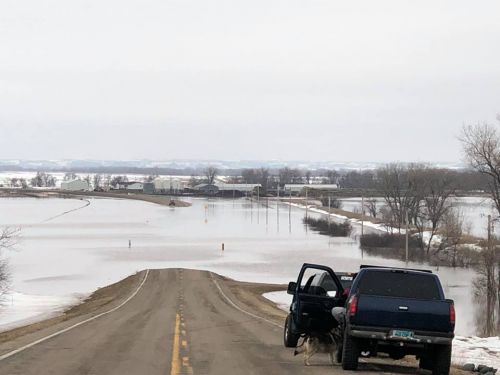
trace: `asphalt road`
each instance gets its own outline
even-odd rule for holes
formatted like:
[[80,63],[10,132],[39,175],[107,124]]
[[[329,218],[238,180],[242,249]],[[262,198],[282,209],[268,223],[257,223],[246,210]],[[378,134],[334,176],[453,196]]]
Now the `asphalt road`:
[[[52,374],[56,375],[105,374],[170,375],[185,374],[322,374],[343,373],[339,365],[331,366],[325,353],[312,357],[312,366],[304,367],[301,357],[293,357],[293,350],[283,348],[281,322],[260,318],[259,311],[252,310],[237,300],[223,280],[207,272],[188,270],[169,269],[165,270],[151,270],[139,290],[130,300],[114,311],[59,334],[54,329],[39,332],[32,338],[43,341],[6,358],[0,360],[0,374],[5,375],[17,374],[30,375]],[[415,369],[404,367],[364,364],[357,373],[389,372],[402,373],[416,373]],[[0,346],[0,358],[9,352],[30,343],[26,339]],[[43,338],[55,332],[56,336],[47,339]]]

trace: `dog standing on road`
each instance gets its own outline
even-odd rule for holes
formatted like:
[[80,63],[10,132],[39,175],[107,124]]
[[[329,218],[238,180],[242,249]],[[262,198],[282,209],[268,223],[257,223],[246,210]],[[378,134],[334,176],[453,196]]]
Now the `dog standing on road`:
[[332,364],[335,364],[335,356],[338,346],[334,336],[331,332],[326,334],[312,334],[305,336],[302,343],[295,348],[294,355],[297,355],[303,353],[304,355],[304,365],[309,366],[310,364],[309,360],[314,354],[319,353],[328,353]]

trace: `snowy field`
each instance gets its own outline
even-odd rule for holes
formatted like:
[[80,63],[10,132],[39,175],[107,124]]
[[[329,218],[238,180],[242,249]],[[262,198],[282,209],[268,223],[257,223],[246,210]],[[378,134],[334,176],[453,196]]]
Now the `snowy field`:
[[[254,282],[285,283],[295,278],[303,262],[323,263],[338,271],[356,271],[361,264],[404,266],[402,262],[363,254],[355,237],[345,238],[330,238],[310,231],[302,223],[303,209],[269,202],[269,207],[243,200],[214,200],[194,199],[192,208],[171,208],[141,201],[110,199],[89,199],[90,205],[85,200],[48,198],[44,199],[20,198],[0,198],[0,227],[8,226],[21,228],[21,236],[15,249],[3,252],[8,261],[12,278],[11,291],[0,310],[0,330],[44,318],[85,297],[98,288],[120,280],[137,271],[148,268],[183,267],[210,270],[235,279]],[[471,300],[471,281],[475,275],[471,270],[440,267],[439,273],[447,297],[455,300],[458,315],[457,332],[465,337],[475,334],[474,305]],[[410,264],[414,267],[429,267],[421,264]],[[224,241],[225,251],[220,250]],[[130,239],[133,247],[127,247]]]

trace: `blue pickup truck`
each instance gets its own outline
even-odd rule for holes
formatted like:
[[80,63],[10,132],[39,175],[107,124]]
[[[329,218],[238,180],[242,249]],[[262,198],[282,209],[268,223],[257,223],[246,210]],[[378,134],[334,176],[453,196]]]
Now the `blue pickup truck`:
[[[335,357],[345,370],[357,370],[359,356],[376,356],[381,352],[394,359],[401,359],[407,355],[414,355],[419,361],[420,368],[432,371],[432,375],[448,375],[451,361],[451,346],[454,335],[455,313],[453,301],[446,299],[438,277],[429,271],[365,266],[356,274],[346,274],[336,273],[327,266],[312,264],[303,264],[296,282],[289,282],[288,293],[293,295],[293,300],[285,323],[284,336],[285,347],[295,347],[300,335],[310,335],[334,330],[342,332],[338,343],[339,349]],[[332,308],[345,308],[344,318],[333,319]]]
[[433,375],[448,375],[450,367],[452,342],[454,336],[455,314],[453,301],[445,298],[443,290],[437,275],[425,271],[402,269],[368,267],[360,270],[350,290],[347,302],[342,355],[342,368],[348,370],[355,370],[358,365],[358,359],[362,352],[367,355],[374,356],[381,352],[386,353],[393,359],[400,359],[407,355],[415,355],[419,360],[420,368],[431,370]]

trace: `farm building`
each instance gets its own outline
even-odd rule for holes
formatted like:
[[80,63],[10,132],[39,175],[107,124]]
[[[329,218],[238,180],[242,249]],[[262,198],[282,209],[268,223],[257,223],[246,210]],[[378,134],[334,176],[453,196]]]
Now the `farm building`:
[[256,192],[258,188],[261,188],[261,184],[233,184],[217,183],[215,184],[201,184],[194,187],[194,190],[199,192],[200,194],[214,196],[236,196],[240,197],[246,195],[250,195],[254,192]]
[[67,181],[63,181],[61,184],[61,190],[72,191],[89,191],[90,187],[87,181],[81,180],[76,179],[76,180]]
[[143,184],[142,182],[128,181],[126,182],[120,182],[114,186],[114,189],[121,190],[139,191],[143,192]]
[[177,193],[181,192],[184,188],[182,181],[176,178],[157,178],[153,181],[155,192],[160,193]]
[[330,191],[339,189],[337,184],[285,184],[284,186],[284,190],[286,193],[290,193],[296,195],[296,194],[300,194],[302,192],[307,188],[309,190],[313,190],[311,189],[317,190]]
[[150,182],[146,182],[144,183],[143,184],[143,192],[147,194],[154,194],[155,190],[155,188],[154,183]]

